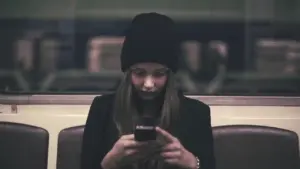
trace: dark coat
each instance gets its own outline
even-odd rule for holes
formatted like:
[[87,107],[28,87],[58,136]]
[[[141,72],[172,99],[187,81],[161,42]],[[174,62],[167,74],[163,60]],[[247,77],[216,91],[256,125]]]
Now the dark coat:
[[[200,159],[201,169],[215,169],[215,163],[213,145],[213,140],[211,124],[210,110],[209,106],[197,100],[186,97],[182,95],[180,96],[181,104],[180,118],[173,133],[172,134],[179,139],[182,145],[189,151]],[[101,162],[104,157],[110,150],[118,139],[118,131],[113,121],[112,110],[114,99],[114,93],[109,95],[106,95],[95,97],[91,106],[86,123],[83,138],[81,161],[81,169],[101,169]]]

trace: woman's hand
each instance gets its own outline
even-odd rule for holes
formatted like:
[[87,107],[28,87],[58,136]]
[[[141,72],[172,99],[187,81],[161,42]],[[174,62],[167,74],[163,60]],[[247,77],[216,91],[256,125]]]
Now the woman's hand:
[[179,140],[166,131],[158,127],[157,126],[156,130],[159,136],[160,135],[161,136],[166,144],[163,147],[161,151],[160,156],[166,163],[172,165],[187,169],[196,169],[197,167],[197,161],[194,155],[184,148],[181,144]]
[[119,167],[120,166],[126,165],[136,161],[144,158],[155,152],[153,151],[158,151],[158,147],[155,147],[155,144],[152,144],[152,142],[138,142],[134,140],[134,135],[132,134],[130,135],[125,135],[120,138],[115,144],[113,147],[107,154],[102,161],[101,164],[104,169],[114,169]]

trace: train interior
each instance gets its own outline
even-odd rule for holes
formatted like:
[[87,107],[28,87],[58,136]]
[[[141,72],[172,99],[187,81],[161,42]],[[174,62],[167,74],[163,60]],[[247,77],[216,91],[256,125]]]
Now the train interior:
[[[83,18],[65,19],[16,18],[0,17],[0,24],[0,92],[0,166],[9,166],[14,169],[29,165],[31,169],[79,169],[80,149],[81,138],[90,104],[95,96],[111,92],[117,88],[122,76],[120,69],[119,56],[124,38],[125,31],[130,22],[129,18],[116,17],[112,19]],[[300,41],[299,22],[281,20],[273,21],[266,19],[254,19],[250,20],[236,19],[229,20],[215,19],[194,19],[181,19],[177,21],[182,50],[181,63],[181,69],[178,74],[178,87],[188,96],[207,103],[211,108],[211,118],[213,127],[236,125],[272,127],[289,131],[298,137],[293,140],[299,150],[300,120]],[[261,148],[255,144],[246,144],[255,151],[267,150],[268,145],[279,144],[273,137],[268,137],[267,142],[256,142],[262,144]],[[284,147],[277,147],[278,151],[274,149],[273,154],[285,152]],[[18,164],[8,161],[13,159],[21,159]],[[236,149],[242,148],[236,143]],[[287,135],[284,140],[290,140]]]

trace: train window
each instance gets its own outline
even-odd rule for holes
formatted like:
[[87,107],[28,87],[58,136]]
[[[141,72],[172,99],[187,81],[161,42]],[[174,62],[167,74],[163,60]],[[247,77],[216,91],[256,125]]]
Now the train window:
[[223,94],[232,94],[263,95],[279,95],[292,96],[299,95],[300,90],[299,86],[300,84],[299,77],[300,73],[299,68],[300,64],[300,43],[294,40],[284,39],[263,38],[257,40],[254,46],[255,52],[255,66],[255,70],[253,71],[246,72],[242,74],[237,73],[229,74],[227,79],[225,81],[223,89]]
[[61,92],[80,93],[92,92],[99,93],[115,90],[119,83],[123,74],[120,69],[120,55],[124,38],[124,33],[136,11],[146,12],[151,9],[161,9],[161,13],[168,15],[177,23],[181,41],[180,52],[180,68],[177,74],[179,84],[184,92],[194,95],[227,95],[300,96],[300,34],[295,5],[283,0],[280,4],[270,1],[245,1],[237,3],[229,0],[212,2],[208,1],[196,1],[172,3],[162,0],[149,3],[143,6],[132,1],[125,4],[109,4],[109,10],[100,10],[104,5],[86,2],[77,4],[78,10],[75,18],[68,15],[62,16],[67,8],[66,4],[57,3],[61,8],[54,10],[63,10],[57,12],[52,9],[53,5],[45,5],[35,13],[31,13],[29,7],[21,11],[11,6],[7,9],[7,16],[0,18],[0,91],[9,92],[44,93],[57,93]]

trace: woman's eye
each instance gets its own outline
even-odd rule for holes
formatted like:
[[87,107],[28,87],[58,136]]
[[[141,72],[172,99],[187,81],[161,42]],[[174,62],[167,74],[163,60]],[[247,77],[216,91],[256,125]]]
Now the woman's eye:
[[153,73],[153,76],[156,77],[161,77],[166,75],[166,72],[164,71],[160,72],[157,72]]
[[133,71],[133,73],[137,76],[146,76],[147,73],[144,71]]

